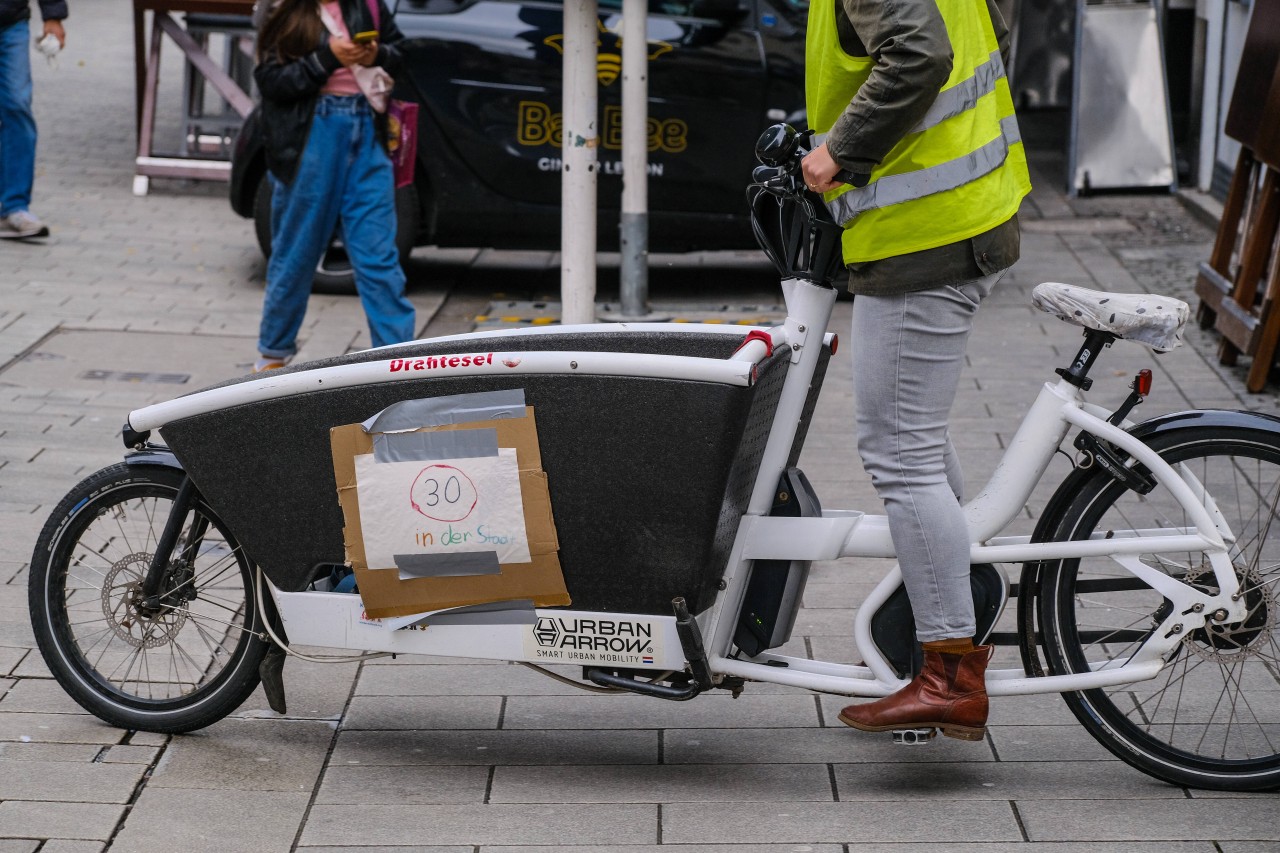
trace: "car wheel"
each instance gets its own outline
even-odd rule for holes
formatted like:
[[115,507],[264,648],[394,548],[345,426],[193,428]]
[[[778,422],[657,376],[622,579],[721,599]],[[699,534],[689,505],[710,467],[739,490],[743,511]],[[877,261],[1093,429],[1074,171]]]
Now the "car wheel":
[[[330,242],[318,264],[313,278],[312,292],[324,294],[356,294],[354,273],[341,239],[335,236]],[[413,247],[419,226],[420,210],[417,191],[413,184],[396,190],[397,235],[396,246],[403,266]],[[254,204],[254,218],[255,234],[264,258],[270,258],[272,241],[271,228],[271,185],[265,173],[257,187]]]

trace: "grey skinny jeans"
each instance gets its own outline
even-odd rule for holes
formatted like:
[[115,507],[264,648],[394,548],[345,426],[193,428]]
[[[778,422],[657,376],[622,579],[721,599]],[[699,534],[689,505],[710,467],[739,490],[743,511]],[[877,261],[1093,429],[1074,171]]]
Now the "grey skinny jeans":
[[915,618],[917,639],[921,642],[974,636],[976,629],[969,575],[969,535],[961,507],[964,486],[961,468],[949,436],[948,419],[958,386],[973,318],[980,304],[1002,276],[1003,272],[964,282],[894,296],[856,296],[853,307],[852,346],[859,455],[886,509],[890,530]]

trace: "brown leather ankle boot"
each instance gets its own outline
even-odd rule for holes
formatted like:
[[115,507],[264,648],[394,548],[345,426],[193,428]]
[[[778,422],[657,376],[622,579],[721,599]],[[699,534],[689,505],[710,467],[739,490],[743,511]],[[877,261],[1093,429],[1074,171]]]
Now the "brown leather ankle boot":
[[838,716],[842,722],[861,731],[878,732],[912,728],[938,727],[944,735],[965,740],[981,740],[984,734],[988,711],[988,699],[985,688],[985,671],[993,651],[993,646],[977,646],[972,651],[961,653],[925,651],[923,669],[908,685],[890,696],[868,703],[847,706]]

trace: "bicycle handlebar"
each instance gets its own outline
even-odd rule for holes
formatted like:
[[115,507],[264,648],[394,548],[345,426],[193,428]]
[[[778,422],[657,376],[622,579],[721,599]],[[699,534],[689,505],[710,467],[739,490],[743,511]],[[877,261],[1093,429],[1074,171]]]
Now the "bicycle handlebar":
[[[833,221],[820,196],[807,188],[801,170],[801,161],[810,151],[804,144],[812,135],[812,130],[797,131],[789,125],[781,123],[772,126],[763,133],[756,144],[756,155],[762,164],[754,169],[747,190],[753,231],[760,246],[784,278],[801,278],[822,286],[829,286],[842,266],[841,227]],[[836,178],[856,185],[857,177],[842,170]]]

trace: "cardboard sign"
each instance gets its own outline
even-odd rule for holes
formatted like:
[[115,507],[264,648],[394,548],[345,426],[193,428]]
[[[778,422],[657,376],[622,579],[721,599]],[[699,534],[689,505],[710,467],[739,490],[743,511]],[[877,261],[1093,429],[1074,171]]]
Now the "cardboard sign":
[[[344,515],[346,556],[354,570],[368,617],[385,618],[498,601],[529,600],[537,606],[559,606],[571,603],[557,556],[558,548],[546,475],[541,469],[534,410],[526,406],[524,417],[447,424],[422,428],[413,432],[496,432],[497,455],[376,462],[373,452],[374,437],[357,423],[331,429],[331,446],[339,500]],[[483,445],[460,436],[456,446]]]

